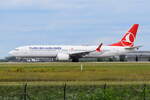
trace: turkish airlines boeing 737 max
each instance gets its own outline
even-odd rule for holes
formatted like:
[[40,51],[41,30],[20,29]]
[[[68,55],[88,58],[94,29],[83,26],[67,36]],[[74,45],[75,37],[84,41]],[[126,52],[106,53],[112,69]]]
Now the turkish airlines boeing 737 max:
[[78,62],[79,58],[88,57],[92,57],[96,58],[101,57],[113,56],[120,55],[131,52],[139,48],[141,46],[134,46],[134,42],[136,37],[136,35],[138,28],[139,25],[138,24],[134,24],[129,30],[123,37],[119,42],[112,44],[104,46],[102,43],[98,46],[74,46],[70,45],[66,46],[62,45],[35,45],[25,46],[19,47],[9,52],[12,56],[19,57],[27,58],[38,57],[54,57],[58,60],[67,60],[72,59],[73,62]]

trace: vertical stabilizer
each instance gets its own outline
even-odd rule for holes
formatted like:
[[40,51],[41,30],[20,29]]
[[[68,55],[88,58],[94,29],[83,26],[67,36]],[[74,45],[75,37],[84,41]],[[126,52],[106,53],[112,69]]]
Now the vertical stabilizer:
[[126,46],[133,47],[135,39],[136,39],[136,36],[139,24],[134,24],[129,30],[118,43],[111,44],[110,46]]

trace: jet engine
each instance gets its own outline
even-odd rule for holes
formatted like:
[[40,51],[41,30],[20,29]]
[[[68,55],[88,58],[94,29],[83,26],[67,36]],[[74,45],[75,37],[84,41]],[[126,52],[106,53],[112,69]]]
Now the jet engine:
[[70,54],[58,53],[56,59],[59,60],[69,60],[70,56],[68,55]]

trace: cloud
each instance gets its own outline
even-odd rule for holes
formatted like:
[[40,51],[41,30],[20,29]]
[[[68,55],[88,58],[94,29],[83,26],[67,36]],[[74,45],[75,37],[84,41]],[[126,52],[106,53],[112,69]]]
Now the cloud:
[[12,8],[24,6],[28,6],[32,5],[32,1],[34,0],[1,0],[0,3],[0,7],[5,9],[9,8],[7,9]]
[[[142,7],[145,1],[137,0],[126,0],[122,1],[114,0],[0,0],[0,8],[7,9],[14,9],[19,8],[24,9],[28,9],[29,6],[29,8],[38,9],[61,9],[74,8],[78,9],[77,8],[81,9],[82,8],[87,8],[94,9],[98,11],[99,10],[99,11],[106,10],[103,8],[106,8],[110,10],[116,10],[118,12],[122,11],[120,10],[126,11],[131,8],[133,8],[138,5],[138,7],[142,5]],[[98,8],[99,8],[101,9],[97,9]],[[125,6],[122,6],[123,5]]]
[[58,9],[71,8],[76,7],[74,8],[79,8],[83,6],[84,5],[80,6],[80,1],[78,0],[72,0],[74,1],[66,0],[1,0],[0,3],[0,8],[3,9],[14,9],[19,8],[24,9],[28,9],[28,6],[31,10],[31,8],[34,9]]
[[[7,53],[9,47],[14,48],[19,45],[48,43],[49,44],[83,44],[88,43],[95,44],[99,44],[100,41],[106,44],[112,43],[113,41],[115,42],[121,38],[123,34],[127,31],[130,26],[135,23],[139,23],[141,27],[138,35],[137,42],[139,44],[143,44],[149,43],[149,38],[148,40],[149,35],[150,19],[149,20],[150,12],[150,7],[149,5],[150,1],[146,0],[145,1],[141,0],[83,0],[0,0],[0,32],[1,36],[0,41],[1,39],[1,50],[6,53]],[[3,46],[6,49],[3,50]]]

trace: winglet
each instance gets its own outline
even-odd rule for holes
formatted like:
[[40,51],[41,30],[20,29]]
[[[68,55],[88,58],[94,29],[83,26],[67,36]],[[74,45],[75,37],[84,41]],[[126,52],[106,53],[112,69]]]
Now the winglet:
[[101,43],[96,50],[98,52],[102,51],[101,50],[101,46],[102,48],[103,43]]

